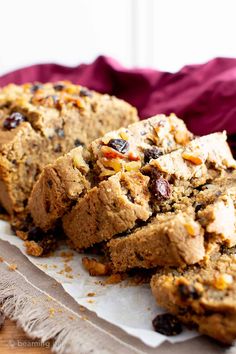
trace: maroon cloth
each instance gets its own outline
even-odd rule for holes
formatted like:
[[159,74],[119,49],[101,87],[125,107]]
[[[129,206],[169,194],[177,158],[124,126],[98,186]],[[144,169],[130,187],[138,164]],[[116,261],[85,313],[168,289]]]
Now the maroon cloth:
[[91,64],[83,64],[73,68],[52,64],[42,64],[20,69],[0,77],[0,87],[12,82],[19,84],[26,82],[38,81],[42,82],[64,80],[69,80],[99,91],[115,95],[126,100],[137,107],[141,118],[145,118],[160,113],[169,113],[174,112],[185,120],[190,130],[199,135],[226,129],[229,134],[236,134],[236,59],[218,58],[212,60],[205,64],[186,66],[177,73],[162,72],[150,69],[126,69],[111,58],[100,56]]

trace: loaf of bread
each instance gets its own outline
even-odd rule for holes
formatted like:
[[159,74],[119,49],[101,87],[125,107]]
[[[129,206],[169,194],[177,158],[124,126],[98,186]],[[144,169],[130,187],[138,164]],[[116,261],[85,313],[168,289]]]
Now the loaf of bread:
[[114,97],[97,93],[77,85],[66,82],[60,82],[53,84],[27,84],[20,86],[11,84],[0,90],[0,199],[0,203],[10,215],[22,213],[26,206],[32,188],[43,168],[48,164],[75,147],[88,145],[91,141],[103,135],[108,131],[130,124],[138,120],[136,109],[125,102]]

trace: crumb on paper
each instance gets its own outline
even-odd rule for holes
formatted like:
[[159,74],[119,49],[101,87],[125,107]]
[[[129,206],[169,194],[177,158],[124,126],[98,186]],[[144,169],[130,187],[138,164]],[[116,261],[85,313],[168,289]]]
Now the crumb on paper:
[[28,233],[23,231],[17,230],[16,231],[16,235],[21,239],[24,241],[26,241],[28,237]]
[[17,269],[17,265],[15,264],[10,264],[9,263],[8,268],[10,271],[15,271]]
[[74,279],[73,275],[69,274],[64,275],[66,276],[66,278],[70,279]]
[[75,320],[76,319],[75,316],[70,315],[68,318],[71,320]]
[[4,262],[4,258],[2,257],[0,257],[0,261],[1,263]]
[[79,307],[79,308],[81,312],[85,312],[86,310],[86,308],[82,306]]
[[64,270],[67,274],[68,273],[72,272],[72,268],[69,266],[65,266]]
[[89,273],[92,276],[96,276],[109,275],[110,273],[110,268],[109,264],[104,264],[99,262],[95,259],[93,258],[83,257],[82,259],[82,263],[84,267]]
[[54,308],[50,308],[49,311],[49,315],[50,317],[54,317],[55,313],[55,309]]
[[88,295],[86,296],[91,297],[93,297],[97,294],[94,292],[90,292],[86,294]]
[[29,255],[37,257],[41,256],[43,253],[43,248],[40,246],[34,241],[26,241],[25,240],[24,245],[26,248],[26,253]]
[[87,300],[87,304],[88,303],[92,304],[95,303],[95,300],[91,299]]
[[89,320],[88,319],[88,317],[86,316],[82,316],[81,319],[85,321]]
[[117,273],[118,274],[113,274],[108,277],[104,282],[106,284],[116,284],[120,283],[123,279],[123,276],[121,274]]

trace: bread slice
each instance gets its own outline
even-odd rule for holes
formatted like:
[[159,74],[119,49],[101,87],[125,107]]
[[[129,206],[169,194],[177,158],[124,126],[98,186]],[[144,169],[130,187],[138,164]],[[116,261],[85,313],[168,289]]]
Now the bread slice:
[[[151,161],[143,167],[142,172],[149,174],[148,178],[142,180],[142,188],[145,194],[145,200],[149,201],[149,217],[154,213],[167,206],[176,202],[186,195],[188,188],[188,194],[194,188],[204,184],[222,173],[229,168],[235,169],[236,165],[226,141],[226,135],[221,133],[210,134],[210,135],[195,139],[182,148]],[[123,196],[121,186],[118,190],[113,184],[113,180],[121,178],[119,176],[109,179],[90,190],[63,218],[63,226],[65,234],[69,237],[75,247],[79,249],[89,247],[96,243],[109,240],[120,233],[126,232],[138,225],[139,221],[145,221],[149,218],[146,212],[146,203],[143,207],[143,214],[135,214],[136,203],[140,203],[141,198],[143,198],[142,190],[136,188],[136,183],[138,179],[137,174],[134,174],[132,179],[129,174],[129,183],[125,184],[125,194],[129,194],[131,198],[126,200],[129,205],[125,218],[125,222],[119,224],[119,228],[114,223],[115,218],[123,218],[124,209]],[[188,159],[197,156],[199,160],[193,161]],[[104,190],[109,197],[103,198]],[[127,171],[122,175],[123,180]],[[115,208],[110,206],[115,204]]]
[[26,206],[29,195],[33,186],[44,166],[75,147],[88,144],[93,140],[107,132],[138,120],[136,109],[125,102],[114,97],[97,93],[67,82],[61,82],[54,84],[26,84],[21,86],[10,85],[0,90],[0,202],[10,215],[14,215],[23,212]]
[[158,304],[174,315],[185,324],[196,327],[202,333],[212,337],[219,341],[230,345],[236,338],[236,247],[231,248],[222,248],[218,251],[214,252],[208,260],[197,266],[190,266],[185,269],[167,269],[160,271],[152,277],[151,284],[152,292]]
[[236,245],[236,214],[234,205],[236,204],[236,173],[230,174],[215,180],[210,184],[206,185],[202,191],[194,190],[190,197],[185,197],[178,202],[172,204],[172,212],[158,213],[155,217],[151,218],[147,224],[138,228],[132,232],[112,239],[108,242],[106,246],[113,268],[115,272],[123,272],[133,268],[152,268],[158,266],[182,266],[196,263],[202,260],[214,249],[215,245],[223,244],[229,247]]
[[[112,185],[118,185],[121,178],[123,185],[119,188],[125,189],[124,181],[129,179],[129,171],[133,172],[137,171],[146,163],[151,159],[165,153],[176,149],[188,143],[193,136],[187,129],[183,121],[172,115],[168,118],[163,115],[159,115],[148,119],[132,124],[127,127],[107,133],[104,137],[96,140],[91,144],[88,151],[82,150],[73,152],[73,156],[76,152],[76,157],[71,158],[71,154],[66,155],[45,168],[33,190],[29,202],[29,208],[35,224],[43,230],[48,230],[53,228],[58,220],[67,212],[75,201],[79,201],[86,190],[98,185],[102,180],[106,180],[111,176],[119,175],[106,182],[102,182],[100,187],[94,189],[88,194],[83,202],[84,207],[89,204],[88,209],[96,198],[97,201],[101,193],[102,195],[105,188],[110,188],[112,192]],[[75,174],[74,180],[82,185],[76,188],[84,192],[71,195],[64,186],[72,172]],[[80,171],[84,170],[84,160],[85,158],[87,167],[89,163],[89,169],[85,168],[82,180],[77,175],[77,170],[74,166],[74,159],[76,158]],[[142,179],[144,185],[147,185],[149,178],[142,176],[139,173],[132,175],[138,178],[137,183]],[[86,211],[86,219],[82,218],[85,221],[94,223],[92,220],[93,216],[89,217],[89,211]],[[49,177],[55,174],[55,170],[60,176],[60,181],[56,182],[55,178]],[[48,188],[48,181],[55,182],[52,187]],[[127,178],[122,177],[127,171]],[[132,209],[132,204],[129,200],[130,209]],[[144,214],[146,218],[147,213],[145,209]],[[116,200],[120,199],[118,193]],[[104,203],[101,207],[105,209]],[[133,225],[132,221],[128,225]],[[141,196],[145,195],[144,191]]]

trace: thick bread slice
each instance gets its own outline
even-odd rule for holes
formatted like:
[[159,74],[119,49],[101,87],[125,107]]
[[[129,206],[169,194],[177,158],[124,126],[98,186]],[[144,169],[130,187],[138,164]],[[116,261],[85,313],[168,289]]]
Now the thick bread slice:
[[192,327],[193,325],[202,333],[212,337],[224,343],[231,344],[236,338],[236,247],[229,249],[224,248],[212,254],[211,258],[199,266],[191,266],[185,269],[167,269],[159,272],[152,277],[151,284],[152,292],[158,304],[179,318],[184,323]]

